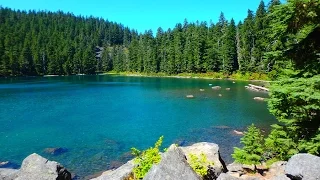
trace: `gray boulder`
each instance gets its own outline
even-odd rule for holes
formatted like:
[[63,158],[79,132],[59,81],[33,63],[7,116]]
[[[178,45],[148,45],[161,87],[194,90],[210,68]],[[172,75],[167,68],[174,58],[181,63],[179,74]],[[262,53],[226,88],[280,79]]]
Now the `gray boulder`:
[[228,171],[227,174],[237,177],[239,177],[244,174],[245,174],[245,170],[243,169],[243,165],[239,163],[233,162],[233,163],[228,165],[227,167]]
[[29,155],[28,157],[23,160],[21,168],[15,174],[14,180],[33,180],[37,179],[46,180],[71,180],[71,175],[63,166],[58,163],[54,161],[50,161],[34,153],[34,154]]
[[200,178],[193,170],[188,163],[184,154],[181,149],[180,149],[174,145],[171,145],[167,151],[162,156],[160,163],[156,165],[153,165],[151,169],[149,171],[144,178],[144,180],[172,180],[177,179],[196,180],[200,180]]
[[282,174],[280,175],[278,175],[271,178],[271,180],[289,180],[291,179],[286,176],[287,175]]
[[242,180],[239,178],[235,177],[228,174],[222,173],[222,175],[221,173],[217,179],[218,180]]
[[125,164],[114,170],[110,170],[105,172],[100,176],[96,178],[91,179],[94,180],[123,180],[129,177],[132,173],[134,166],[133,160],[132,160],[130,161],[129,161]]
[[284,177],[279,175],[285,175],[285,169],[287,162],[288,161],[279,161],[274,163],[270,166],[268,173],[271,175],[269,176],[281,176],[278,178]]
[[290,158],[285,168],[285,172],[288,177],[292,179],[311,180],[320,180],[320,157],[309,154],[296,154]]
[[180,147],[186,156],[188,160],[189,164],[190,163],[189,160],[190,154],[197,155],[195,156],[200,156],[202,153],[206,155],[208,161],[214,163],[213,165],[208,167],[208,176],[204,178],[209,179],[216,179],[222,172],[226,172],[226,166],[223,160],[221,159],[219,151],[219,147],[217,144],[205,142],[199,142],[201,143],[197,143],[190,146],[184,147]]
[[3,180],[11,180],[15,178],[17,173],[18,173],[18,170],[16,169],[0,168],[0,179]]

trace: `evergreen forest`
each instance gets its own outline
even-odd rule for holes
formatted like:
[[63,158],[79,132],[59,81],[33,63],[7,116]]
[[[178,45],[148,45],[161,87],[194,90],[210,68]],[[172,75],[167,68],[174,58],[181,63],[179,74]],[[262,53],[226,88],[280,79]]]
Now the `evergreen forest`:
[[4,7],[0,7],[0,76],[60,75],[83,74],[92,74],[111,71],[125,72],[163,73],[168,74],[222,72],[228,74],[235,72],[251,72],[266,73],[271,72],[277,63],[274,59],[265,57],[264,53],[272,50],[271,28],[272,22],[271,16],[273,7],[280,4],[280,0],[273,0],[266,6],[262,0],[256,11],[249,10],[246,18],[242,21],[227,20],[222,11],[217,22],[189,22],[185,19],[183,23],[179,23],[172,29],[164,30],[160,27],[155,33],[150,30],[140,33],[121,24],[99,18],[76,16],[71,13],[39,11],[17,11]]

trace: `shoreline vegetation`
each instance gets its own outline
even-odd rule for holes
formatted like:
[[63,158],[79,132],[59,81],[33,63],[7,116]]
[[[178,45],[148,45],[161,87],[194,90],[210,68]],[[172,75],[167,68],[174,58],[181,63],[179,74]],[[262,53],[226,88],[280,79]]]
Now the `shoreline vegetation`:
[[12,76],[0,77],[1,78],[27,77],[49,77],[70,76],[74,76],[95,75],[115,75],[133,77],[155,77],[176,78],[182,78],[186,79],[190,78],[195,79],[208,79],[225,80],[244,81],[259,82],[266,83],[275,82],[265,73],[241,73],[239,72],[231,74],[228,74],[220,72],[197,73],[184,73],[174,74],[160,73],[162,72],[156,73],[132,72],[127,71],[125,72],[108,71],[110,72],[106,72],[94,74],[82,74],[62,75],[58,75],[52,74],[36,76]]
[[101,75],[119,75],[123,76],[140,77],[158,77],[179,78],[183,78],[204,79],[212,79],[229,80],[246,81],[267,82],[272,82],[272,81],[268,76],[267,74],[261,73],[235,73],[231,74],[231,75],[219,72],[198,73],[188,73],[172,74],[172,75],[164,73],[149,73],[129,72],[119,72],[111,71],[109,72],[104,73]]

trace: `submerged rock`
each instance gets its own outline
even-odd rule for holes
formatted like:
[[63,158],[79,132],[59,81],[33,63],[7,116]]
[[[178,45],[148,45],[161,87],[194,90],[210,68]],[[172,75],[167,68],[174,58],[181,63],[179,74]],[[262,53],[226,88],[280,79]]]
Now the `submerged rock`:
[[180,147],[181,146],[185,146],[189,143],[184,139],[177,139],[179,140],[175,140],[174,144],[176,144]]
[[292,179],[311,180],[319,180],[320,178],[320,157],[314,155],[308,154],[296,154],[290,158],[285,168],[285,172],[288,177]]
[[152,167],[146,175],[144,179],[145,180],[173,180],[177,179],[194,180],[200,180],[200,178],[193,170],[188,163],[184,154],[181,149],[175,146],[176,145],[171,145],[167,151],[162,156],[162,158],[159,164],[155,165],[152,166]]
[[221,125],[219,126],[213,126],[213,128],[222,129],[230,129],[231,127],[225,125]]
[[192,95],[187,95],[186,98],[194,98],[194,96]]
[[66,148],[57,147],[55,148],[45,148],[44,151],[45,153],[53,155],[59,155],[64,153],[68,151],[68,149]]
[[9,161],[4,161],[6,162],[0,162],[0,168],[5,168],[18,169],[20,166],[17,164],[13,163]]
[[231,88],[226,88],[227,91],[231,90]]
[[220,90],[222,88],[219,86],[213,86],[212,89],[215,90]]
[[6,161],[4,162],[0,162],[0,168],[2,168],[10,163],[8,162],[10,161]]
[[205,91],[205,89],[200,89],[201,92]]

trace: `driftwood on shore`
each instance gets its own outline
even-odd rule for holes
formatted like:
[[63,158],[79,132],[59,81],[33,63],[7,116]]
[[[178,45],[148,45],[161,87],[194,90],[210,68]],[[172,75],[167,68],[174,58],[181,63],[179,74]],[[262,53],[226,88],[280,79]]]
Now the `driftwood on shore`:
[[269,92],[269,89],[264,87],[251,84],[247,85],[249,86],[245,86],[246,88],[250,90],[257,91]]

